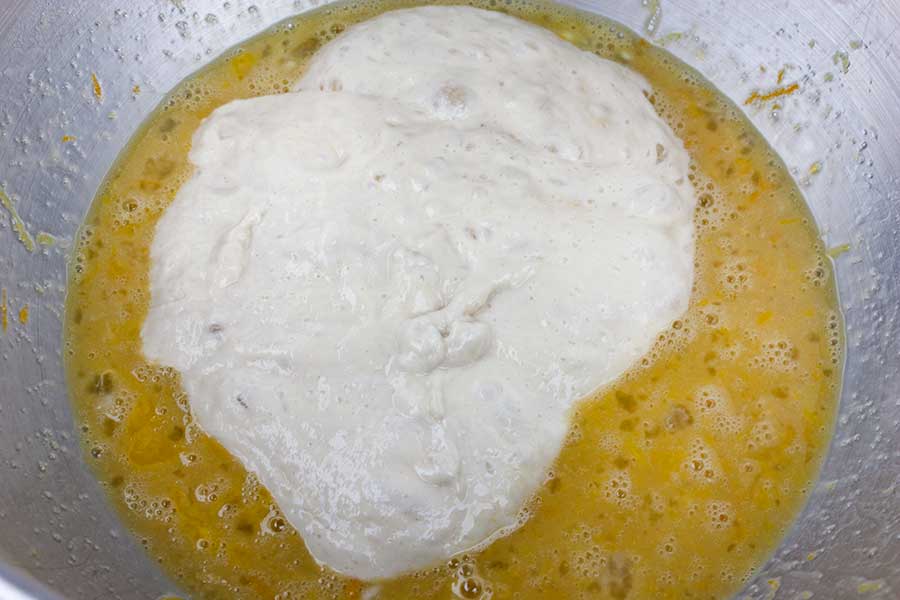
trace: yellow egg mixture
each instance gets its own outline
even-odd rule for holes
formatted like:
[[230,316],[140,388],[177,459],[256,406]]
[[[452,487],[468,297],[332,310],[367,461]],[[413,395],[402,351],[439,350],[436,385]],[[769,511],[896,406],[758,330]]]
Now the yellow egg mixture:
[[735,592],[774,548],[802,504],[826,451],[836,406],[843,339],[831,268],[801,197],[784,166],[736,108],[673,57],[607,20],[535,1],[499,4],[493,0],[473,5],[503,10],[551,29],[574,44],[630,66],[648,79],[654,90],[651,101],[685,143],[693,159],[692,180],[698,192],[696,281],[690,311],[661,335],[652,353],[615,385],[579,405],[566,444],[541,490],[527,509],[529,518],[519,530],[487,547],[426,571],[373,585],[344,578],[317,566],[264,487],[193,422],[176,372],[144,360],[139,333],[148,307],[148,252],[157,219],[190,173],[187,156],[193,131],[213,109],[233,99],[287,91],[315,50],[349,25],[410,1],[342,5],[297,17],[242,45],[181,85],[137,133],[94,202],[77,245],[67,309],[67,356],[72,392],[88,457],[123,517],[148,550],[187,591],[205,598],[357,598],[379,589],[378,598],[716,598]]

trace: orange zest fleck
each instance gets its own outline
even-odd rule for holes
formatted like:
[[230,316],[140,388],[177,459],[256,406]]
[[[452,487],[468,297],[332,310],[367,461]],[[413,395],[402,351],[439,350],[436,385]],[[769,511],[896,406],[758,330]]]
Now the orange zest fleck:
[[783,83],[785,72],[785,68],[783,68],[778,71],[776,84],[777,83],[779,85]]
[[103,93],[101,85],[99,79],[95,73],[91,73],[92,86],[94,95],[98,100],[102,100]]
[[749,105],[755,103],[763,103],[776,98],[790,95],[799,90],[799,83],[793,83],[788,86],[777,88],[770,92],[762,94],[758,91],[753,92],[744,100],[744,105]]
[[141,89],[139,85],[134,85],[132,89],[132,93],[135,94],[139,94],[141,91]]
[[73,136],[69,135],[63,135],[61,139],[63,143],[72,142],[76,140],[77,139]]
[[18,316],[19,321],[22,325],[26,325],[29,319],[29,307],[26,303],[19,311]]

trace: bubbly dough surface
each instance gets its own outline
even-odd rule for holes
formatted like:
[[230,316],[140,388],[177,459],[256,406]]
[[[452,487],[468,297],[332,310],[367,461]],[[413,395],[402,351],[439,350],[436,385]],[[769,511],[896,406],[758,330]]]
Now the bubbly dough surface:
[[656,336],[687,308],[693,277],[693,192],[685,149],[646,100],[644,80],[620,66],[579,50],[547,31],[506,15],[463,7],[424,7],[391,12],[351,28],[319,51],[293,93],[232,102],[215,111],[196,133],[190,159],[196,170],[159,222],[151,251],[151,306],[141,334],[147,358],[178,368],[196,421],[261,478],[318,561],[359,579],[381,579],[431,565],[517,524],[519,510],[542,482],[564,439],[570,406],[620,375],[650,347]]

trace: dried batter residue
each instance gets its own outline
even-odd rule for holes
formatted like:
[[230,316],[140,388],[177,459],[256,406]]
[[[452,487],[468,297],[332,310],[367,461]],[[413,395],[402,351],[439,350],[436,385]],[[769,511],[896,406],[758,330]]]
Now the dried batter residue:
[[54,246],[57,241],[56,237],[46,232],[39,232],[36,236],[36,240],[39,245],[44,246]]
[[96,74],[92,72],[91,76],[93,92],[94,95],[98,100],[102,101],[103,91],[99,80]]
[[19,240],[28,252],[33,252],[35,247],[34,240],[27,230],[24,222],[19,216],[11,199],[1,187],[0,189],[0,204],[9,212],[11,225]]
[[644,28],[647,33],[651,35],[658,31],[662,15],[661,0],[643,0],[642,4],[650,12],[645,22]]
[[844,51],[837,50],[832,57],[833,64],[839,66],[843,74],[847,74],[849,70],[850,66],[850,61],[848,53]]
[[680,32],[671,32],[655,40],[657,45],[665,48],[668,44],[680,41],[687,34]]
[[8,316],[7,293],[5,287],[0,293],[0,325],[4,333],[8,330]]
[[866,594],[879,591],[883,589],[885,584],[883,578],[878,580],[871,580],[863,581],[857,585],[857,594]]

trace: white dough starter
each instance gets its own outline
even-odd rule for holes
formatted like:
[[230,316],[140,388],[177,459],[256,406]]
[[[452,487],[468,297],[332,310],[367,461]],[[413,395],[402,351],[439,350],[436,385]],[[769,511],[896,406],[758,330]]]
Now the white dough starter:
[[511,16],[464,7],[427,7],[391,12],[351,28],[319,51],[293,93],[231,102],[215,111],[197,131],[189,157],[196,170],[159,221],[151,250],[151,305],[142,333],[147,358],[179,369],[195,420],[261,479],[301,535],[314,558],[334,570],[361,579],[381,579],[431,565],[516,527],[522,506],[538,490],[563,444],[572,405],[621,375],[687,307],[693,283],[693,193],[686,150],[644,97],[648,86],[639,76]]

